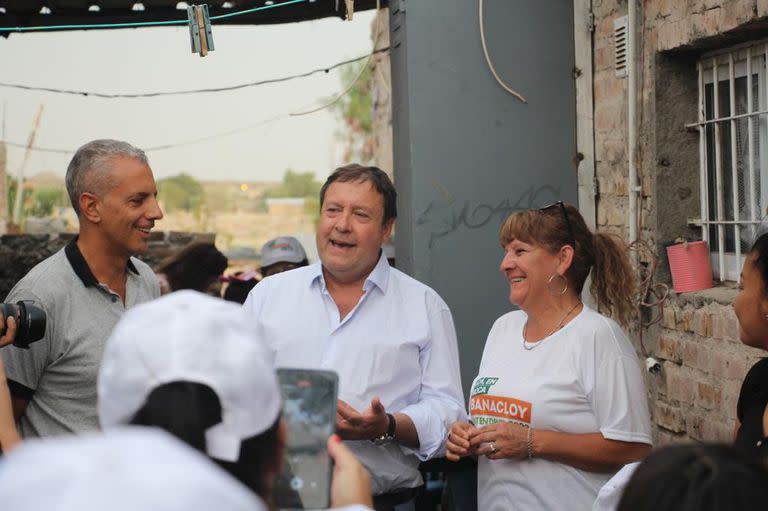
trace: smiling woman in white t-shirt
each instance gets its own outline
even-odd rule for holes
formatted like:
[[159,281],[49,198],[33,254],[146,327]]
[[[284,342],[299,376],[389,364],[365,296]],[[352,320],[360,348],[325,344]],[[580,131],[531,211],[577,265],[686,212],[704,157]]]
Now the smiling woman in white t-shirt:
[[591,293],[603,311],[625,325],[632,316],[636,280],[625,248],[609,235],[591,232],[576,208],[559,202],[547,207],[513,213],[502,226],[500,238],[505,254],[500,267],[510,285],[510,302],[522,310],[507,313],[496,321],[488,335],[478,374],[472,385],[469,412],[473,423],[454,422],[447,440],[447,458],[454,460],[470,455],[478,457],[478,507],[483,510],[546,509],[590,510],[600,488],[622,465],[642,459],[650,451],[651,437],[647,399],[637,355],[618,323],[582,304],[580,297],[586,279],[592,271]]

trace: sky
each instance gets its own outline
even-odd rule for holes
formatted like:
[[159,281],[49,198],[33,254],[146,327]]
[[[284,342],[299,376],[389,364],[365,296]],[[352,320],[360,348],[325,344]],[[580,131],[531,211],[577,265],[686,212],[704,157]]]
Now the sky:
[[[122,139],[142,148],[181,143],[233,131],[237,133],[164,150],[147,151],[156,179],[186,173],[200,180],[279,181],[285,170],[312,171],[321,179],[340,163],[342,150],[334,135],[344,128],[331,109],[304,116],[287,116],[322,104],[342,90],[339,68],[333,71],[278,84],[265,85],[230,92],[134,99],[107,99],[21,90],[0,86],[0,137],[11,143],[26,144],[38,107],[44,106],[35,146],[71,150],[94,138]],[[264,26],[212,26],[215,50],[203,58],[191,52],[188,28],[176,27],[16,34],[0,39],[0,82],[106,93],[138,93],[220,87],[298,74],[369,53],[371,49],[371,26],[374,11],[357,12],[351,22],[336,18],[291,24]],[[72,154],[33,152],[24,168],[25,176],[50,171],[63,176]],[[24,148],[8,147],[8,172],[16,176],[23,162]]]

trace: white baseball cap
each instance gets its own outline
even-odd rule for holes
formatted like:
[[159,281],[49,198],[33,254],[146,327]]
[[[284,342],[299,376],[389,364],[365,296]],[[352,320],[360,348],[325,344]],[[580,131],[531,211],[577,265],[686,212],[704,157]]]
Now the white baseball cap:
[[299,263],[308,258],[306,252],[298,239],[290,236],[282,236],[270,240],[265,243],[262,248],[260,258],[262,268],[280,262]]
[[262,511],[267,509],[253,492],[204,456],[158,428],[133,426],[115,429],[104,433],[90,433],[74,436],[26,440],[6,456],[0,464],[0,502],[3,510],[26,511],[89,511],[93,510],[130,511],[149,509],[156,511],[206,511],[214,509],[233,511]]
[[274,424],[280,412],[281,402],[276,376],[266,347],[258,337],[250,319],[240,306],[190,290],[183,290],[131,308],[117,324],[106,344],[98,379],[98,410],[102,428],[107,429],[130,422],[152,391],[158,386],[177,381],[187,381],[208,385],[216,394],[222,406],[222,422],[206,430],[206,450],[211,457],[226,461],[238,461],[241,441],[264,432]]

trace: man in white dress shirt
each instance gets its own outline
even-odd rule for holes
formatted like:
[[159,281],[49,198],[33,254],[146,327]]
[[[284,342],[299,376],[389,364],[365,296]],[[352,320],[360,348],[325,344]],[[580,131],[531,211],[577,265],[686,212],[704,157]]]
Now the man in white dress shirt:
[[376,510],[414,510],[413,498],[423,481],[418,470],[419,462],[442,454],[449,425],[465,415],[455,330],[449,308],[435,291],[390,266],[380,248],[391,232],[396,215],[396,192],[388,176],[378,168],[350,165],[337,169],[320,189],[320,217],[315,237],[321,262],[266,278],[252,290],[244,305],[255,321],[260,334],[273,348],[276,367],[305,367],[335,370],[339,376],[337,430],[370,472]]

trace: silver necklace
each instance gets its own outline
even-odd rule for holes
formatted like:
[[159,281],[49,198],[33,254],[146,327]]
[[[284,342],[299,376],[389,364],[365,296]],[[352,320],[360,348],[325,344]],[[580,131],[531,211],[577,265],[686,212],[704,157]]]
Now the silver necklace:
[[536,348],[541,342],[543,340],[550,336],[563,327],[564,323],[567,318],[582,302],[578,301],[571,309],[570,308],[562,318],[555,328],[548,333],[540,340],[529,347],[527,346],[526,341],[528,320],[526,320],[523,329],[522,342],[524,350],[530,351]]

